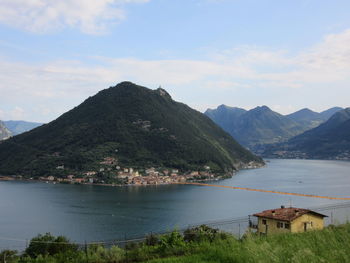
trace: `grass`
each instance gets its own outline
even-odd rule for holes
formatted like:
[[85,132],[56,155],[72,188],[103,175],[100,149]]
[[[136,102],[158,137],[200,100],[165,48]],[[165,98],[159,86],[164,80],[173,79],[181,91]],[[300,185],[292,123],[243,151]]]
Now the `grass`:
[[[234,262],[253,263],[276,262],[311,263],[328,262],[341,263],[350,262],[350,223],[336,227],[332,226],[320,231],[314,231],[296,234],[282,234],[263,237],[249,235],[242,240],[237,240],[234,236],[220,232],[218,230],[202,226],[185,231],[184,236],[177,231],[161,236],[149,236],[144,243],[129,243],[126,249],[116,247],[106,248],[97,245],[89,246],[84,250],[67,242],[63,237],[54,237],[48,234],[39,236],[33,239],[24,254],[17,256],[15,251],[4,251],[0,253],[0,263],[4,262],[5,257],[7,263],[125,263],[138,262],[161,263],[200,263],[228,263]],[[43,244],[32,242],[58,238],[66,242],[56,244],[51,242]]]
[[276,235],[264,238],[258,237],[251,237],[241,241],[231,238],[224,240],[219,240],[212,243],[201,243],[194,247],[183,256],[177,257],[171,257],[146,261],[152,263],[170,263],[201,262],[205,263],[220,262],[224,263],[229,262],[301,262],[309,263],[318,262],[338,262],[342,263],[346,262],[350,262],[350,224],[337,227],[329,227],[321,231],[315,231],[297,234],[286,234]]

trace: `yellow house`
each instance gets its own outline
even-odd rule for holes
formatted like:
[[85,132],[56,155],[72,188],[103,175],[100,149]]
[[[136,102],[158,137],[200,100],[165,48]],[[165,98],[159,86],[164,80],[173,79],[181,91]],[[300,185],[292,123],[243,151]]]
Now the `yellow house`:
[[276,209],[266,210],[260,213],[254,214],[258,219],[258,223],[256,226],[257,232],[264,235],[269,234],[282,233],[293,232],[291,233],[303,232],[311,230],[319,230],[324,228],[324,217],[328,217],[327,216],[308,209],[296,208],[291,207],[287,208],[281,205],[281,208]]

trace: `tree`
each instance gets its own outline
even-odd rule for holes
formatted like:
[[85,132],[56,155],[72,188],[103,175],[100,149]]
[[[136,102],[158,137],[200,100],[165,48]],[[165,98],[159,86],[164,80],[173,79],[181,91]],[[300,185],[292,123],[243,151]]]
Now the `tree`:
[[78,246],[70,242],[66,237],[62,236],[60,236],[56,237],[47,232],[44,236],[40,234],[32,239],[31,240],[28,247],[25,251],[25,255],[35,258],[40,255],[54,255],[59,253],[63,253],[71,251],[73,252],[78,250]]
[[17,251],[13,250],[4,250],[0,252],[0,263],[8,263],[17,262],[17,261],[19,257],[17,255]]

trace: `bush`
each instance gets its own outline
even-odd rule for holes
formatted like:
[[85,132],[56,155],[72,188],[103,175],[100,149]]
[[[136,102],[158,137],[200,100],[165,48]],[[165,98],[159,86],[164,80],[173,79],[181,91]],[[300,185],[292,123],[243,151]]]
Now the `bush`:
[[18,261],[19,257],[17,255],[17,251],[13,250],[4,250],[0,252],[0,263],[14,263]]
[[78,251],[78,246],[69,242],[69,241],[66,237],[62,236],[60,236],[56,237],[51,235],[50,233],[46,233],[47,234],[43,235],[40,234],[32,239],[31,240],[28,247],[25,251],[25,255],[34,258],[38,257],[40,255],[44,256],[47,255],[53,255],[61,253],[74,252]]
[[159,237],[157,235],[151,234],[147,236],[146,237],[145,244],[148,246],[154,246],[160,243]]
[[159,251],[160,252],[162,256],[173,254],[174,255],[178,255],[182,254],[185,247],[186,247],[186,243],[182,235],[177,231],[174,231],[169,234],[168,234],[161,236],[160,240]]
[[120,262],[124,260],[125,254],[124,250],[116,246],[112,246],[112,247],[108,249],[98,245],[96,246],[92,246],[88,248],[87,257],[87,262],[109,263],[113,263]]
[[200,226],[188,229],[184,232],[184,240],[188,242],[199,242],[208,241],[212,242],[215,238],[226,239],[223,237],[227,236],[223,233],[219,232],[219,230],[210,227],[205,225]]

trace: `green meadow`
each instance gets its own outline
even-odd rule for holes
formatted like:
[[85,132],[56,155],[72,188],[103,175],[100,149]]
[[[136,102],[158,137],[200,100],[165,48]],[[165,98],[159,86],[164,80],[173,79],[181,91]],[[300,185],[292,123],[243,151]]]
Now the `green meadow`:
[[122,248],[115,246],[107,248],[97,245],[90,245],[83,248],[69,242],[65,237],[55,237],[49,234],[40,235],[32,239],[27,249],[21,254],[8,250],[0,252],[0,262],[15,263],[64,263],[68,262],[77,263],[113,263],[136,262],[165,263],[203,262],[208,263],[220,262],[224,263],[229,262],[301,262],[309,263],[316,262],[350,262],[350,223],[339,226],[329,226],[323,230],[296,234],[283,234],[264,237],[248,234],[240,240],[229,234],[204,226],[189,229],[182,234],[176,231],[168,234],[159,236],[149,235],[143,243],[129,243],[126,247]]

